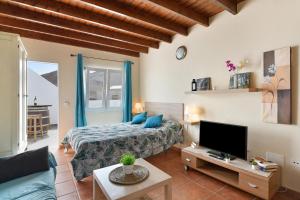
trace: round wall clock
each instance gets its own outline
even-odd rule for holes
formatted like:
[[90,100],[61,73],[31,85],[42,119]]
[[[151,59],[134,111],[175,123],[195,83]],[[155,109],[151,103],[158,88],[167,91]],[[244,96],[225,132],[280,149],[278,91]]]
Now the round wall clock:
[[181,46],[177,48],[176,53],[176,57],[178,60],[182,60],[184,57],[185,59],[185,57],[187,53],[187,48],[185,46]]

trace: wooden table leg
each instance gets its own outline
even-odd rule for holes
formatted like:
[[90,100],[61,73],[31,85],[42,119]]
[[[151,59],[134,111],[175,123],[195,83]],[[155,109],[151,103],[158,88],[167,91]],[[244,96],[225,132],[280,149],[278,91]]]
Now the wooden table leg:
[[33,130],[34,134],[34,141],[36,141],[37,137],[37,119],[38,118],[34,117],[34,126],[33,124],[34,128],[34,132]]
[[170,181],[169,183],[164,186],[165,194],[165,200],[172,200],[172,182]]
[[98,200],[102,199],[102,192],[97,182],[94,178],[93,176],[93,200]]
[[39,123],[41,134],[42,138],[43,136],[43,126],[41,114],[39,118]]

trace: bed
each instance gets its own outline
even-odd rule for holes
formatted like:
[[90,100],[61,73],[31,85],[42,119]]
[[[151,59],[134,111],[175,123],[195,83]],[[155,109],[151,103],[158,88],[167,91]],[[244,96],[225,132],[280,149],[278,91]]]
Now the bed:
[[139,158],[145,158],[162,152],[170,148],[175,144],[183,141],[182,128],[180,122],[183,118],[183,104],[175,103],[153,103],[147,102],[145,105],[145,110],[151,115],[160,114],[164,114],[164,121],[161,127],[157,128],[143,128],[143,124],[137,125],[133,125],[130,123],[122,123],[107,125],[97,125],[71,129],[66,135],[62,143],[66,146],[70,145],[76,153],[71,161],[71,163],[76,180],[80,180],[88,176],[92,175],[93,170],[112,165],[118,163],[122,154],[128,152],[132,153]]

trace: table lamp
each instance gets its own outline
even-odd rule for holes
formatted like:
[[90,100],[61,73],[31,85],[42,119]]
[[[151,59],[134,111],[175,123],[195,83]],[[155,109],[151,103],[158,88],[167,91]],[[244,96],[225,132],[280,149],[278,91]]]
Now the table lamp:
[[141,103],[137,102],[139,103],[135,103],[135,107],[136,113],[139,113],[143,111],[143,107]]

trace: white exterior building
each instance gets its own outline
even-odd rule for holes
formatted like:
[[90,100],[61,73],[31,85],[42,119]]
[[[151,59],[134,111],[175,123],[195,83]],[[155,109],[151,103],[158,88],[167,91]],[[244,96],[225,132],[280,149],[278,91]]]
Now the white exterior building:
[[50,114],[50,124],[57,124],[58,122],[58,87],[53,84],[35,72],[29,68],[28,69],[28,105],[33,105],[35,95],[37,98],[37,104],[40,105],[53,105],[49,108]]

